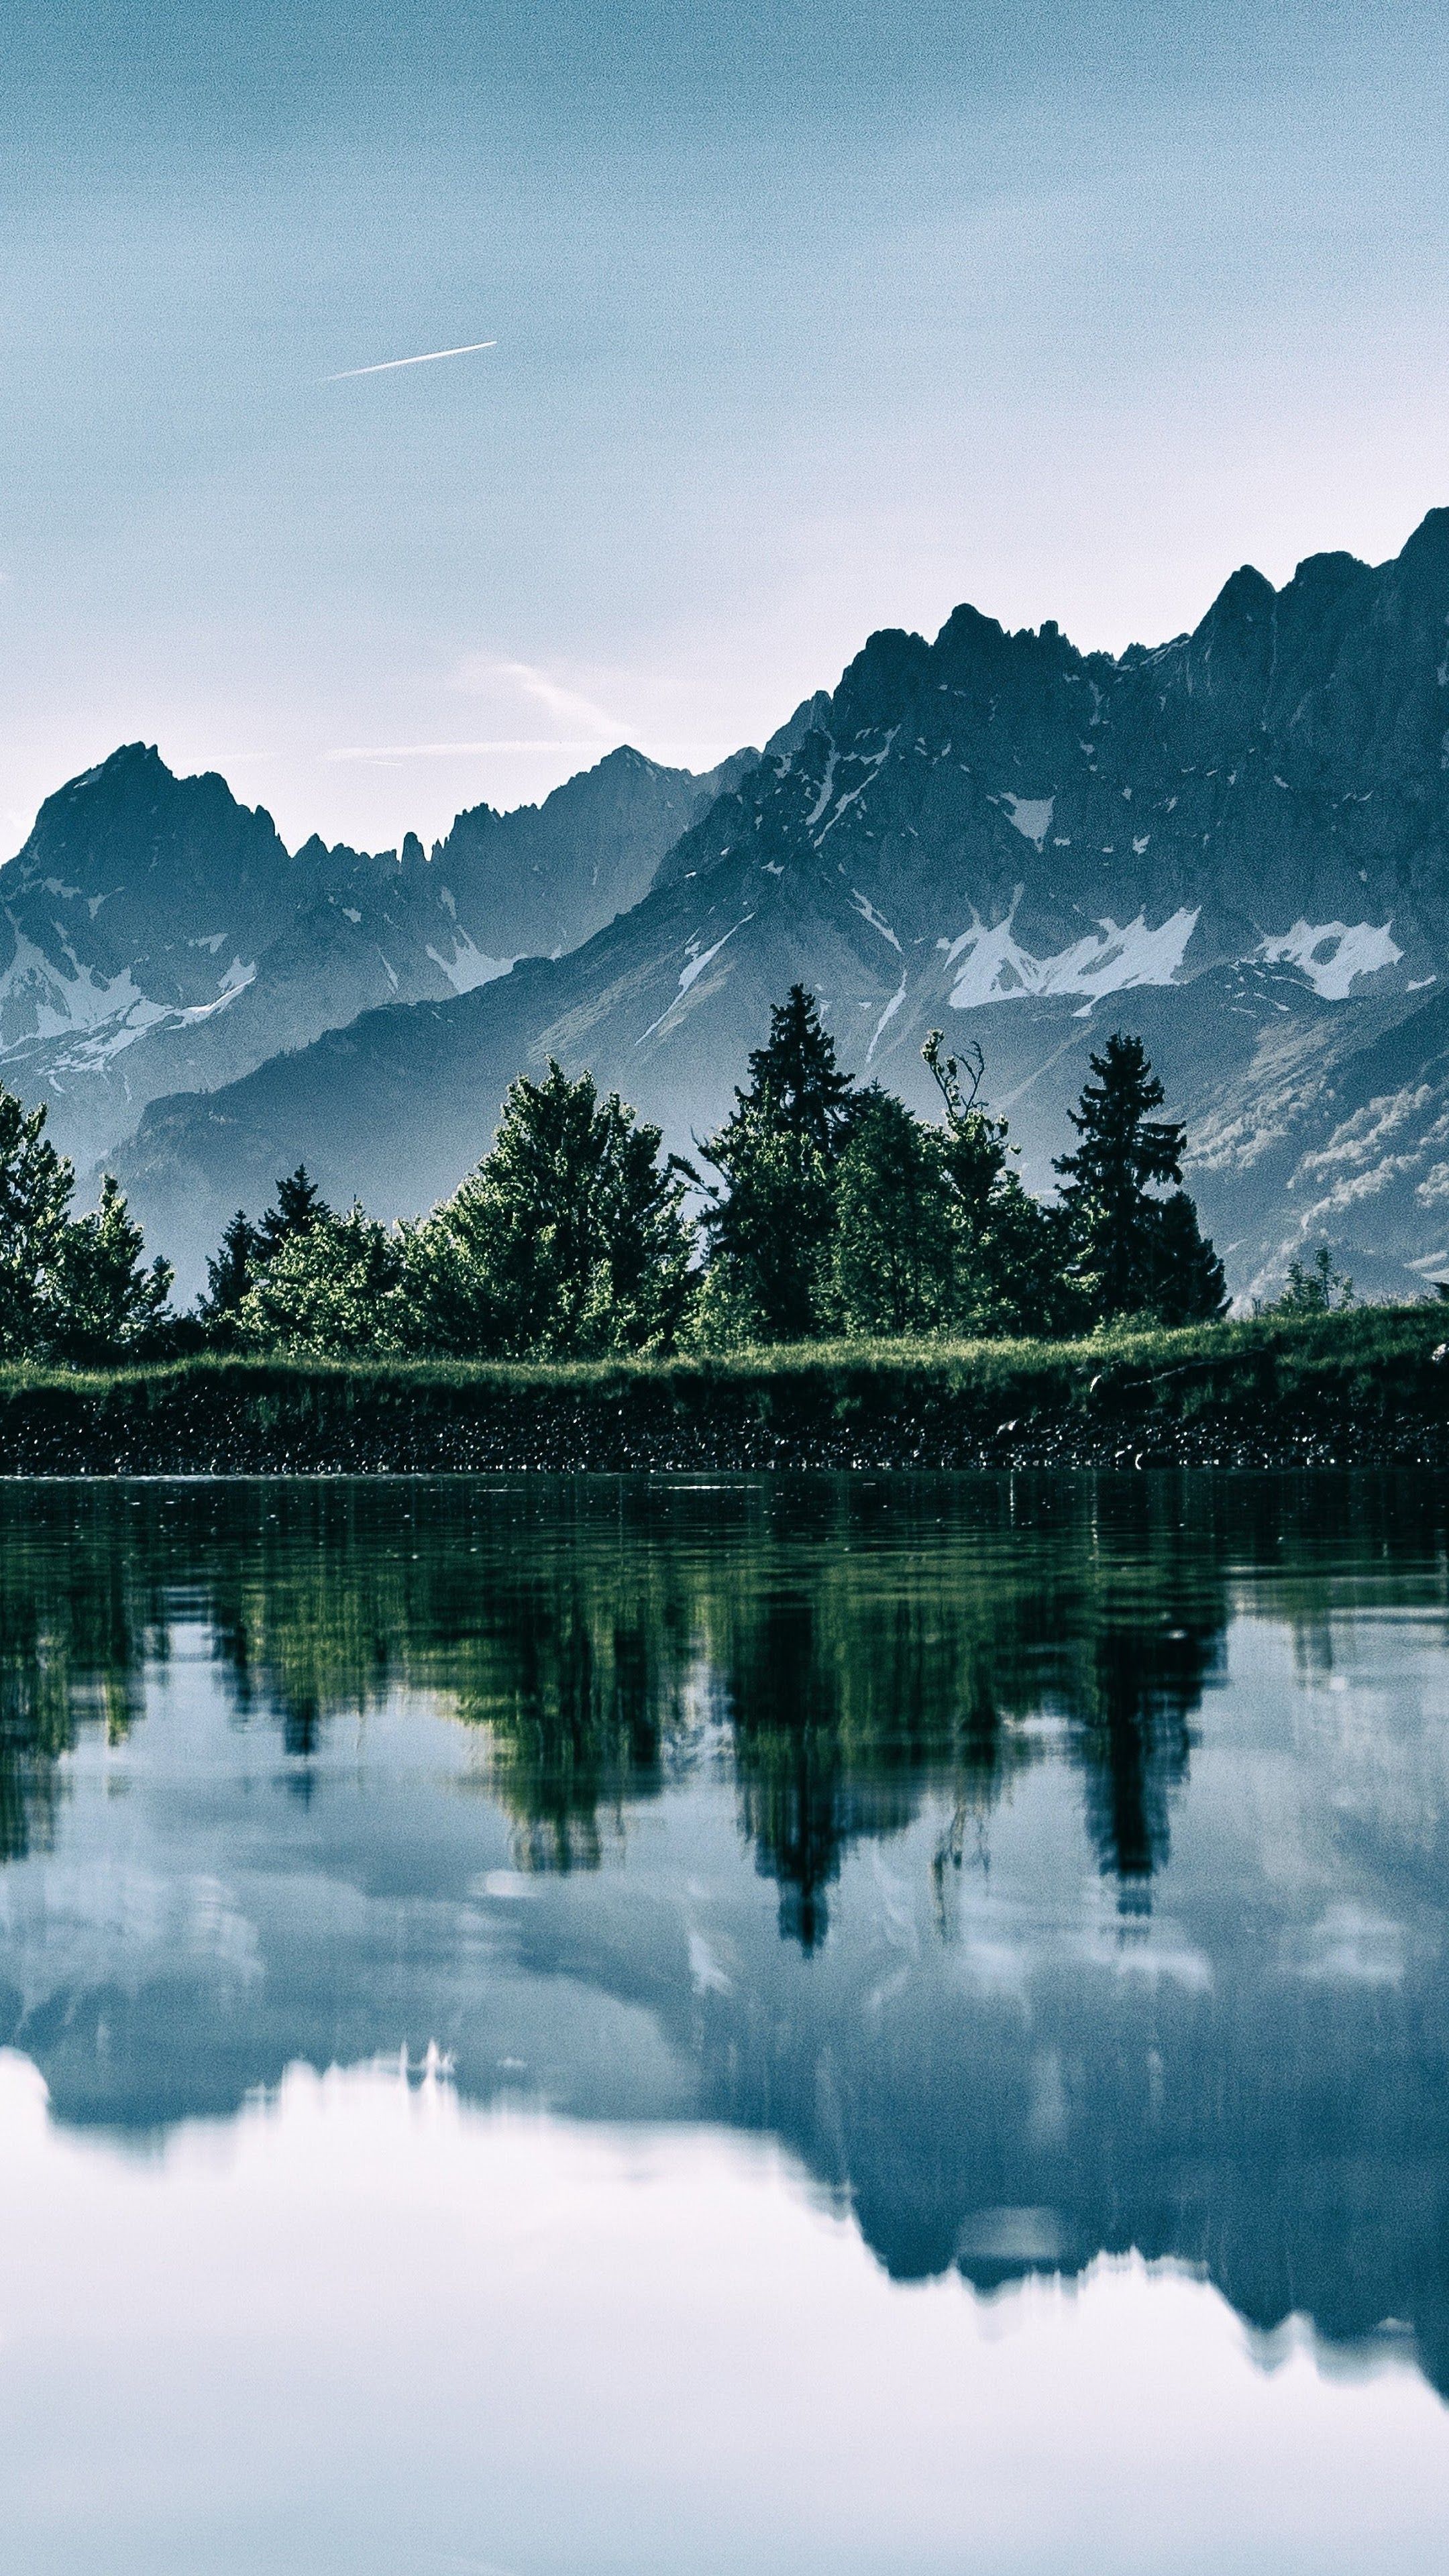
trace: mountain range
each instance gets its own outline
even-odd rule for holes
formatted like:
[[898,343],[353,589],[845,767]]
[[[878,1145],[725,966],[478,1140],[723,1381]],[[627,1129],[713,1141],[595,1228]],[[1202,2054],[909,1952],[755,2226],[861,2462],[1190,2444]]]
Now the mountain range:
[[[1089,1053],[1115,1025],[1140,1029],[1190,1130],[1191,1183],[1240,1295],[1269,1290],[1294,1250],[1326,1239],[1366,1293],[1415,1292],[1449,1257],[1449,516],[1440,509],[1381,567],[1339,553],[1311,557],[1279,591],[1251,567],[1235,572],[1196,629],[1158,647],[1083,654],[1052,623],[1015,633],[962,606],[934,639],[883,631],[765,745],[700,781],[622,750],[533,810],[465,815],[427,858],[416,841],[376,859],[310,845],[288,860],[267,817],[235,806],[220,779],[173,781],[152,752],[125,751],[51,800],[0,887],[17,954],[0,983],[2,1078],[54,1099],[63,1135],[105,1151],[131,1125],[116,1166],[153,1238],[191,1279],[233,1207],[260,1205],[280,1172],[304,1158],[329,1194],[390,1216],[426,1208],[487,1149],[508,1080],[552,1055],[621,1089],[684,1151],[719,1119],[776,999],[798,978],[818,994],[844,1063],[926,1109],[933,1097],[918,1051],[931,1025],[985,1055],[985,1095],[1010,1117],[1028,1182],[1047,1188]],[[40,989],[31,950],[67,989],[65,1028],[19,1025]],[[147,842],[146,799],[168,821]]]
[[51,1104],[53,1134],[85,1165],[111,1152],[157,1095],[217,1087],[375,1006],[464,994],[503,974],[519,954],[573,948],[647,892],[660,859],[734,771],[700,780],[621,748],[535,806],[500,814],[484,804],[463,813],[429,856],[411,834],[400,850],[368,855],[314,838],[289,855],[266,811],[239,805],[219,775],[175,778],[153,747],[126,746],[47,800],[20,854],[0,872],[0,1079]]

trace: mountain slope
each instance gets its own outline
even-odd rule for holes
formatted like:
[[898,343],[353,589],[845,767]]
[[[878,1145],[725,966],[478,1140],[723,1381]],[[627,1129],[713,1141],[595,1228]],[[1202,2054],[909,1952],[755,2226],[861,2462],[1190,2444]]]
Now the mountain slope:
[[1078,653],[1054,626],[1012,635],[968,607],[956,611],[934,643],[896,631],[873,636],[829,699],[816,698],[663,857],[652,893],[571,957],[525,969],[454,1002],[374,1015],[203,1103],[172,1100],[150,1110],[126,1166],[141,1207],[168,1247],[191,1257],[200,1231],[304,1154],[330,1188],[390,1213],[425,1206],[486,1147],[506,1079],[551,1052],[618,1085],[682,1144],[717,1118],[776,997],[798,976],[823,998],[844,1062],[928,1102],[918,1048],[933,1023],[985,1050],[988,1095],[1011,1113],[1029,1179],[1045,1185],[1090,1048],[1117,1024],[1141,1027],[1192,1127],[1195,1179],[1240,1287],[1268,1280],[1300,1234],[1325,1231],[1375,1284],[1402,1286],[1439,1255],[1448,1108],[1437,985],[1449,958],[1449,513],[1437,511],[1392,563],[1373,569],[1340,554],[1310,559],[1280,593],[1250,569],[1235,574],[1193,634],[1116,657]]
[[432,847],[432,860],[473,917],[487,918],[492,947],[504,956],[555,955],[579,945],[618,913],[629,910],[648,892],[663,854],[715,799],[756,761],[753,753],[739,754],[705,777],[658,767],[627,747],[555,790],[542,805],[500,812],[484,804],[460,813],[447,836]]
[[0,1080],[51,1103],[53,1133],[83,1163],[111,1149],[157,1093],[212,1088],[374,1006],[466,992],[491,979],[525,948],[577,944],[644,890],[663,852],[712,798],[718,782],[663,768],[624,748],[534,808],[464,815],[429,861],[412,835],[399,854],[368,855],[312,840],[290,857],[265,811],[241,807],[218,775],[177,779],[152,748],[132,744],[48,799],[21,854],[0,872]]

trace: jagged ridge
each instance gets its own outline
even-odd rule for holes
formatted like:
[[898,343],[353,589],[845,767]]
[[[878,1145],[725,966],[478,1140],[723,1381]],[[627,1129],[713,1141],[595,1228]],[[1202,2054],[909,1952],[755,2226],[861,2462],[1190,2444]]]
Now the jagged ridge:
[[128,745],[46,801],[23,851],[0,874],[0,1074],[14,1086],[52,1101],[54,1133],[85,1163],[114,1145],[158,1092],[210,1088],[377,1005],[468,992],[502,973],[518,953],[575,945],[646,891],[660,856],[712,795],[717,782],[666,769],[623,747],[534,808],[466,813],[428,859],[412,834],[399,851],[365,854],[313,838],[291,857],[266,811],[240,806],[217,774],[177,779],[151,746]]
[[[1250,567],[1234,574],[1193,634],[1114,657],[1079,652],[1053,625],[1012,635],[972,608],[957,609],[934,642],[894,630],[873,636],[830,696],[813,698],[664,856],[651,893],[574,954],[452,1002],[371,1016],[206,1101],[157,1104],[126,1166],[151,1221],[181,1251],[188,1216],[205,1229],[303,1153],[332,1189],[393,1213],[427,1204],[486,1148],[506,1080],[552,1053],[619,1086],[683,1145],[717,1117],[775,998],[798,976],[821,995],[845,1061],[927,1103],[918,1047],[930,1024],[983,1044],[990,1095],[1011,1112],[1031,1180],[1045,1186],[1089,1049],[1119,1020],[1143,1029],[1191,1123],[1198,1185],[1240,1288],[1268,1280],[1298,1237],[1333,1239],[1369,1285],[1404,1287],[1439,1254],[1437,1192],[1449,1209],[1449,1107],[1437,997],[1449,930],[1449,510],[1432,512],[1395,562],[1372,569],[1341,553],[1310,558],[1280,593]],[[1376,1106],[1393,1077],[1392,1152],[1374,1153]]]

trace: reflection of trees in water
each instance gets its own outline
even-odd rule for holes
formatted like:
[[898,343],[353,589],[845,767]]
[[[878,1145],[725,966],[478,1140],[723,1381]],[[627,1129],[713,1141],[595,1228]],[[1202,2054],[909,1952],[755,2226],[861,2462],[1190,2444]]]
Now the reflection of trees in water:
[[938,1855],[938,1873],[963,1864],[969,1818],[980,1818],[1040,1747],[1020,1722],[1045,1711],[1064,1719],[1069,1750],[1086,1775],[1088,1822],[1103,1865],[1129,1890],[1142,1890],[1166,1855],[1169,1796],[1187,1775],[1189,1719],[1216,1658],[1226,1613],[1221,1581],[1196,1529],[1183,1542],[1179,1504],[1155,1503],[1142,1483],[1106,1492],[1076,1479],[1069,1484],[955,1486],[941,1515],[942,1487],[835,1491],[836,1518],[805,1545],[787,1528],[778,1532],[781,1569],[757,1588],[737,1581],[711,1603],[709,1646],[728,1688],[747,1823],[761,1860],[782,1883],[782,1921],[809,1945],[824,1926],[824,1892],[851,1842],[905,1825],[927,1786],[950,1797],[955,1808]]
[[838,1872],[842,1850],[863,1835],[887,1833],[908,1822],[914,1806],[913,1786],[890,1733],[882,1729],[868,1757],[849,1716],[828,1608],[802,1589],[728,1606],[720,1667],[733,1734],[744,1830],[755,1849],[758,1866],[776,1879],[781,1889],[781,1928],[811,1950],[826,1929],[826,1889]]
[[1127,1905],[1141,1904],[1153,1874],[1167,1856],[1169,1798],[1186,1781],[1191,1741],[1188,1721],[1202,1691],[1205,1663],[1212,1661],[1218,1640],[1178,1631],[1168,1640],[1110,1630],[1098,1642],[1091,1709],[1083,1718],[1081,1743],[1087,1779],[1087,1822],[1103,1868],[1116,1873]]
[[111,1741],[124,1735],[138,1706],[140,1664],[148,1639],[153,1652],[164,1651],[162,1639],[151,1633],[150,1604],[135,1595],[125,1555],[115,1544],[113,1513],[80,1495],[67,1514],[48,1511],[23,1489],[10,1490],[0,1531],[0,1862],[50,1843],[58,1789],[57,1759],[73,1747],[79,1725],[88,1719],[103,1725]]
[[668,1568],[647,1551],[610,1549],[599,1558],[579,1536],[556,1563],[520,1562],[491,1567],[479,1626],[448,1682],[460,1717],[489,1729],[491,1784],[516,1820],[519,1857],[527,1867],[593,1866],[599,1861],[601,1819],[612,1814],[621,1830],[625,1804],[657,1794],[664,1781],[666,1747],[684,1741],[692,1659],[686,1601]]
[[730,1726],[743,1823],[760,1866],[781,1888],[781,1928],[812,1949],[826,1930],[829,1888],[851,1846],[904,1829],[927,1790],[947,1791],[980,1810],[1027,1753],[1002,1730],[989,1642],[1004,1588],[987,1531],[958,1525],[960,1493],[902,1483],[859,1490],[838,1483],[818,1490],[755,1492],[734,1544],[715,1553],[696,1613]]
[[141,1664],[183,1615],[208,1629],[239,1713],[280,1723],[283,1751],[304,1782],[332,1717],[374,1709],[398,1685],[434,1696],[479,1730],[489,1783],[513,1817],[523,1866],[592,1865],[605,1830],[726,1730],[745,1835],[781,1894],[781,1929],[811,1949],[827,1929],[829,1889],[852,1845],[905,1827],[929,1793],[947,1804],[937,1874],[949,1881],[981,1820],[1043,1743],[1022,1721],[1052,1716],[1083,1779],[1088,1833],[1125,1906],[1142,1904],[1167,1853],[1171,1802],[1188,1775],[1194,1713],[1219,1662],[1236,1569],[1272,1567],[1273,1602],[1307,1631],[1323,1614],[1326,1574],[1350,1586],[1388,1550],[1398,1571],[1417,1559],[1437,1601],[1447,1512],[1426,1479],[1278,1481],[1174,1477],[787,1479],[710,1485],[551,1480],[492,1487],[454,1481],[9,1489],[0,1505],[0,1858],[17,1855],[47,1826],[59,1756],[88,1714],[123,1728],[137,1705]]
[[1103,1871],[1116,1878],[1123,1907],[1133,1911],[1146,1903],[1152,1877],[1168,1858],[1170,1800],[1186,1781],[1192,1744],[1191,1720],[1220,1662],[1228,1612],[1220,1485],[1134,1478],[1114,1483],[1080,1551],[1063,1568],[1064,1584],[1051,1606],[1064,1678],[1052,1696],[1071,1727],[1074,1753],[1084,1775],[1087,1825]]
[[[337,1721],[411,1690],[466,1721],[479,1775],[510,1811],[524,1867],[589,1867],[628,1817],[687,1766],[711,1767],[771,1888],[791,1947],[819,1951],[836,1903],[846,1938],[832,1972],[759,1953],[751,1924],[719,1990],[690,1987],[678,1908],[614,1909],[585,1933],[572,1906],[517,1909],[529,1976],[579,1970],[579,1993],[653,2009],[698,2116],[780,2136],[823,2186],[847,2194],[867,2242],[895,2277],[927,2277],[954,2262],[981,2287],[1135,2247],[1198,2268],[1265,2330],[1295,2311],[1348,2340],[1407,2316],[1438,2387],[1449,2388],[1441,2146],[1449,2075],[1431,1967],[1391,1984],[1295,1975],[1234,1898],[1253,1883],[1218,1811],[1219,1884],[1200,1841],[1185,1924],[1212,1952],[1213,1987],[1080,1970],[1057,1953],[1030,1979],[1031,2011],[948,1954],[918,1956],[877,2017],[879,1917],[833,1894],[849,1852],[927,1812],[939,1823],[933,1891],[948,1925],[955,1874],[988,1852],[994,1814],[1032,1762],[1071,1766],[1093,1852],[1128,1910],[1144,1902],[1163,1863],[1231,1605],[1240,1597],[1287,1620],[1310,1667],[1327,1669],[1339,1611],[1382,1599],[1443,1613],[1449,1500],[1425,1479],[1291,1482],[1150,1478],[763,1482],[706,1492],[646,1485],[0,1488],[0,1854],[44,1846],[68,1749],[87,1726],[122,1731],[138,1708],[143,1667],[182,1623],[217,1662],[239,1722],[265,1729],[280,1772],[328,1797],[322,1755]],[[367,2057],[415,2006],[423,2036],[460,2037],[459,2085],[493,2099],[500,2042],[471,1975],[472,1910],[431,1973],[392,1911],[389,1900],[315,1972],[310,1912],[267,1927],[266,1973],[235,2006],[143,1962],[129,1999],[66,1962],[18,2039],[43,2067],[59,2115],[148,2127],[233,2105],[293,2058]],[[1429,1805],[1420,1849],[1408,1800],[1376,1782],[1361,1887],[1384,1888],[1388,1847],[1413,1961],[1431,1962],[1443,1887],[1441,1809]],[[562,2103],[612,2119],[654,2075],[594,2068],[591,2031],[619,2027],[582,2003],[574,2035],[558,2043]],[[1347,1849],[1354,1812],[1333,1802],[1334,1853]],[[447,1851],[445,1885],[467,1885],[468,1852]],[[415,1853],[437,1796],[392,1848]],[[674,2090],[647,2098],[660,2117],[678,2112]]]

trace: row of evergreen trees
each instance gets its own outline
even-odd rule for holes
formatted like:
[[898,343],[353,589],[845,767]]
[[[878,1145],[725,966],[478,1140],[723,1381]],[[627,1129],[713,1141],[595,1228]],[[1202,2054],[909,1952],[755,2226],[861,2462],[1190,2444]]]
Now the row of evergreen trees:
[[0,1093],[0,1357],[92,1362],[211,1346],[319,1352],[552,1358],[789,1341],[839,1334],[1065,1334],[1131,1314],[1174,1325],[1222,1314],[1224,1273],[1180,1184],[1185,1130],[1158,1115],[1165,1097],[1136,1037],[1111,1036],[1072,1115],[1078,1145],[1056,1165],[1064,1186],[1053,1205],[1032,1198],[1018,1180],[1006,1124],[980,1103],[980,1049],[964,1069],[934,1031],[923,1052],[941,1094],[942,1120],[927,1124],[879,1086],[860,1087],[840,1068],[812,997],[798,985],[777,1009],[724,1127],[701,1149],[702,1171],[663,1151],[661,1133],[585,1074],[573,1081],[552,1061],[544,1078],[513,1083],[491,1153],[422,1223],[386,1229],[361,1209],[331,1210],[300,1167],[258,1222],[239,1211],[228,1226],[194,1315],[170,1314],[168,1266],[145,1263],[141,1235],[110,1178],[94,1215],[73,1217],[74,1172],[43,1136],[45,1116]]
[[1180,1185],[1185,1130],[1153,1116],[1165,1097],[1137,1038],[1112,1035],[1072,1116],[1080,1145],[1056,1165],[1066,1186],[1054,1205],[1031,1198],[1016,1175],[1006,1121],[990,1115],[978,1098],[984,1065],[978,1048],[965,1070],[933,1031],[923,1052],[942,1097],[943,1123],[928,1125],[880,1087],[858,1088],[840,1071],[811,997],[798,986],[773,1014],[769,1044],[754,1053],[732,1117],[704,1151],[717,1180],[702,1225],[706,1254],[698,1322],[707,1341],[793,1339],[828,1333],[1062,1334],[1131,1313],[1175,1324],[1220,1315],[1226,1302],[1223,1272]]

